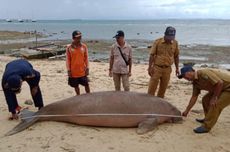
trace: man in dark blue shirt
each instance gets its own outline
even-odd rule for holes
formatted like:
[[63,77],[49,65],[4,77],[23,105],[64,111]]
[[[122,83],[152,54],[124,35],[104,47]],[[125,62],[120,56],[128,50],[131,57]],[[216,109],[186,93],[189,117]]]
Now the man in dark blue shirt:
[[34,70],[31,64],[27,61],[23,59],[20,59],[9,62],[6,66],[5,71],[2,78],[2,86],[6,100],[8,107],[10,113],[11,111],[12,115],[11,119],[18,119],[18,115],[17,112],[16,112],[19,106],[17,101],[16,94],[21,92],[21,88],[23,80],[24,81],[26,81],[30,87],[31,94],[35,105],[39,109],[43,107],[43,101],[42,96],[39,85],[40,78],[40,74],[38,71]]

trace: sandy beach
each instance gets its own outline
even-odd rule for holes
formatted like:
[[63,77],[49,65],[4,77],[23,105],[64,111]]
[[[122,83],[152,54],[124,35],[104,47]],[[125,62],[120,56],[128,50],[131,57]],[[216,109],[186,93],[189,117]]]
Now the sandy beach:
[[[80,126],[71,124],[56,122],[40,122],[17,134],[5,137],[4,134],[17,125],[21,121],[8,121],[9,114],[3,93],[2,88],[0,90],[0,108],[1,114],[0,119],[1,123],[0,128],[0,152],[54,152],[106,152],[110,151],[119,152],[164,152],[173,152],[177,151],[196,152],[205,152],[209,151],[216,152],[226,152],[230,151],[229,139],[230,113],[229,107],[224,110],[213,130],[209,133],[201,135],[194,134],[192,129],[200,125],[194,119],[203,117],[202,106],[200,102],[201,98],[199,100],[182,124],[165,124],[158,126],[155,130],[143,135],[138,135],[135,128],[107,128]],[[65,60],[45,60],[30,60],[33,65],[41,74],[41,78],[40,85],[42,92],[45,105],[76,95],[74,90],[67,85],[67,77],[65,64]],[[192,87],[188,81],[177,79],[173,70],[171,80],[166,95],[166,100],[173,104],[182,111],[186,108],[192,92]],[[108,63],[100,62],[90,62],[90,86],[92,92],[114,90],[112,78],[108,77]],[[147,92],[149,77],[147,73],[147,65],[141,64],[134,64],[131,79],[130,77],[131,91],[142,92]],[[24,81],[22,88],[22,92],[17,96],[19,103],[22,107],[28,107],[32,112],[36,110],[33,105],[27,105],[23,103],[31,98],[28,86]],[[0,77],[3,74],[6,63],[16,58],[0,55]],[[84,90],[81,86],[81,92],[84,93]]]

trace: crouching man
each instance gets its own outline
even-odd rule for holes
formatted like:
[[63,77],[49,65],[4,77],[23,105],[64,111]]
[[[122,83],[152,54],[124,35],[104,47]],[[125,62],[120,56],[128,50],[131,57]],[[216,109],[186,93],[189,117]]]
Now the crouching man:
[[19,59],[10,62],[6,65],[4,73],[2,79],[2,86],[9,111],[10,113],[11,111],[12,115],[9,119],[18,119],[18,114],[20,111],[20,106],[19,106],[17,101],[16,94],[20,93],[21,91],[22,82],[25,81],[28,83],[35,106],[39,109],[43,107],[43,101],[42,96],[39,85],[40,78],[40,74],[38,71],[34,70],[31,64],[27,61],[23,59]]
[[192,81],[193,87],[193,93],[189,103],[186,109],[182,114],[183,116],[187,116],[189,112],[196,102],[199,94],[200,94],[201,90],[205,90],[209,92],[202,98],[202,103],[205,116],[204,119],[196,119],[196,121],[200,122],[202,125],[194,130],[195,133],[206,133],[210,131],[216,123],[223,109],[229,105],[230,103],[230,74],[213,69],[204,69],[196,71],[190,66],[186,66],[182,68],[181,69],[181,73],[178,77],[179,79],[183,78],[189,81]]

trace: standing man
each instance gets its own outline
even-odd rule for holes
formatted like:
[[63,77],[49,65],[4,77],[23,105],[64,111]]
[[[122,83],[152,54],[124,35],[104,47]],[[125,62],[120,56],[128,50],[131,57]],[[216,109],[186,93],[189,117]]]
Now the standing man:
[[68,45],[66,51],[66,64],[68,72],[68,83],[71,87],[75,88],[75,91],[77,95],[80,95],[80,91],[79,84],[83,85],[85,87],[85,91],[86,93],[90,93],[90,89],[87,76],[89,74],[89,70],[88,65],[89,65],[88,60],[88,50],[87,45],[81,42],[82,35],[80,31],[74,31],[72,34],[72,44]]
[[192,96],[186,110],[181,114],[186,117],[191,109],[193,107],[197,100],[198,96],[201,92],[201,90],[205,90],[209,92],[202,98],[202,103],[205,116],[205,118],[203,119],[197,119],[195,120],[203,124],[202,125],[194,130],[195,133],[206,133],[210,131],[217,121],[219,117],[222,110],[230,104],[230,74],[225,73],[218,70],[210,69],[204,69],[196,71],[190,66],[183,66],[185,67],[181,68],[181,73],[178,77],[179,79],[183,78],[193,83],[193,91]]
[[170,75],[172,70],[171,67],[172,64],[175,63],[176,71],[176,75],[180,74],[179,73],[178,67],[179,63],[179,48],[178,43],[175,39],[176,31],[174,27],[170,26],[166,28],[164,37],[162,38],[156,39],[151,48],[149,62],[148,73],[151,78],[150,79],[148,90],[148,94],[155,95],[156,90],[159,82],[160,82],[159,88],[157,96],[163,98],[164,98],[165,92],[167,88],[170,79]]
[[130,45],[126,43],[124,36],[125,36],[123,31],[119,30],[113,38],[116,38],[116,43],[112,45],[111,53],[110,56],[109,75],[111,77],[113,77],[115,88],[116,91],[120,91],[121,89],[121,79],[123,85],[124,91],[128,91],[130,90],[129,85],[129,77],[131,76],[132,60],[132,49]]
[[20,93],[21,91],[22,81],[26,81],[30,87],[31,94],[35,105],[39,109],[43,107],[43,101],[42,96],[39,85],[40,78],[40,74],[38,71],[34,70],[31,64],[27,61],[23,59],[20,59],[9,62],[6,66],[5,71],[2,78],[2,86],[9,111],[10,113],[11,111],[12,115],[9,119],[18,119],[18,112],[19,114],[21,108],[18,104],[16,96],[16,94]]

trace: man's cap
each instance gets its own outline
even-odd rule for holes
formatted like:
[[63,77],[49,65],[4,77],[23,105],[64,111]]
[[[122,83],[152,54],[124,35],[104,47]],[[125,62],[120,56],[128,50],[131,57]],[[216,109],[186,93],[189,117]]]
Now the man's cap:
[[174,27],[170,26],[166,28],[165,33],[164,33],[166,38],[171,40],[175,39],[176,31],[176,29]]
[[122,30],[118,30],[120,31],[117,31],[116,35],[112,38],[124,37],[125,34],[124,33]]
[[21,87],[21,77],[18,75],[13,75],[9,76],[9,78],[7,80],[8,85],[10,89],[16,89]]
[[77,30],[72,33],[72,38],[80,37],[81,36],[81,32]]
[[193,71],[195,70],[191,67],[193,66],[185,66],[180,69],[180,71],[181,71],[179,76],[178,74],[178,78],[181,79],[184,77],[185,73],[192,71]]

